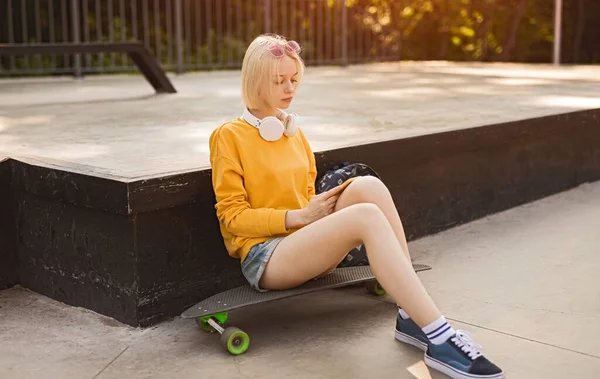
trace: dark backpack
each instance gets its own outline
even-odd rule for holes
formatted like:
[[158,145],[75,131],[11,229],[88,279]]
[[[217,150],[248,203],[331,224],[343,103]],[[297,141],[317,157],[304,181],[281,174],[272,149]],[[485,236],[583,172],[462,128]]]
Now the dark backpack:
[[[381,179],[379,175],[370,167],[364,164],[356,163],[352,164],[345,162],[330,169],[316,182],[316,193],[319,194],[344,183],[348,179],[360,176],[373,176]],[[369,265],[366,249],[364,245],[360,245],[349,252],[343,261],[339,263],[337,267],[347,267]]]

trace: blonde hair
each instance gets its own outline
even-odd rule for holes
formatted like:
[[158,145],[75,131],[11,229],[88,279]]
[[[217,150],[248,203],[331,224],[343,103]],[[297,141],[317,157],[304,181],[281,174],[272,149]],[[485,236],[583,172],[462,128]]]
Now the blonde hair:
[[274,92],[274,80],[277,80],[279,76],[279,64],[283,55],[279,57],[274,56],[269,49],[275,44],[282,45],[284,53],[295,61],[297,69],[297,83],[299,84],[303,76],[304,70],[304,63],[301,57],[291,49],[286,48],[287,40],[283,37],[278,35],[264,34],[254,39],[247,49],[243,61],[241,72],[241,88],[242,102],[248,109],[255,109],[265,105],[270,106],[273,104]]

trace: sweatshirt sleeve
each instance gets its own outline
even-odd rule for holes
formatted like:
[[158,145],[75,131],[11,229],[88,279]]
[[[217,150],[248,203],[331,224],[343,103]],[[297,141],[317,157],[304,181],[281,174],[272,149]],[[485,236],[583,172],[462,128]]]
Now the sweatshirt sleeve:
[[308,177],[307,179],[308,185],[308,199],[310,200],[315,194],[315,183],[317,175],[316,162],[314,154],[305,136],[300,129],[300,135],[302,139],[303,144],[306,151],[309,163],[309,169],[307,173]]
[[[247,200],[247,193],[244,186],[243,171],[239,164],[231,158],[218,154],[218,146],[211,144],[215,149],[211,152],[212,178],[213,187],[216,198],[216,209],[218,218],[228,231],[237,236],[250,237],[260,237],[271,236],[288,232],[285,226],[285,219],[287,211],[268,208],[252,209]],[[221,144],[225,141],[212,141],[216,144]]]

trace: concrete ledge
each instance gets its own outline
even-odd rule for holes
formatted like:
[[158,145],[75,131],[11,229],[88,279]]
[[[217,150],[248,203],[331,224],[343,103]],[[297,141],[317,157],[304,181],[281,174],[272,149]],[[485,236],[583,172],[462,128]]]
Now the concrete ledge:
[[[167,317],[179,314],[184,308],[215,293],[244,283],[237,261],[229,258],[222,243],[214,210],[214,200],[209,169],[140,180],[120,178],[100,178],[47,165],[13,160],[9,166],[15,207],[16,243],[19,265],[19,282],[35,291],[70,304],[85,307],[132,325],[151,325]],[[409,240],[433,233],[591,181],[600,180],[600,109],[414,137],[316,153],[320,175],[329,167],[342,161],[363,162],[375,168],[389,187],[403,219]]]

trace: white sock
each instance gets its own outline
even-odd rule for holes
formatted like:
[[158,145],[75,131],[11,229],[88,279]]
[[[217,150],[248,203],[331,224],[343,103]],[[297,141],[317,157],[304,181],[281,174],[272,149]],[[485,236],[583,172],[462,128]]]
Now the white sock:
[[402,319],[406,320],[410,318],[410,316],[399,306],[398,305],[398,310],[400,315]]
[[451,327],[442,315],[440,318],[428,325],[422,328],[423,332],[427,335],[428,338],[433,344],[438,345],[442,344],[455,334],[455,330]]

